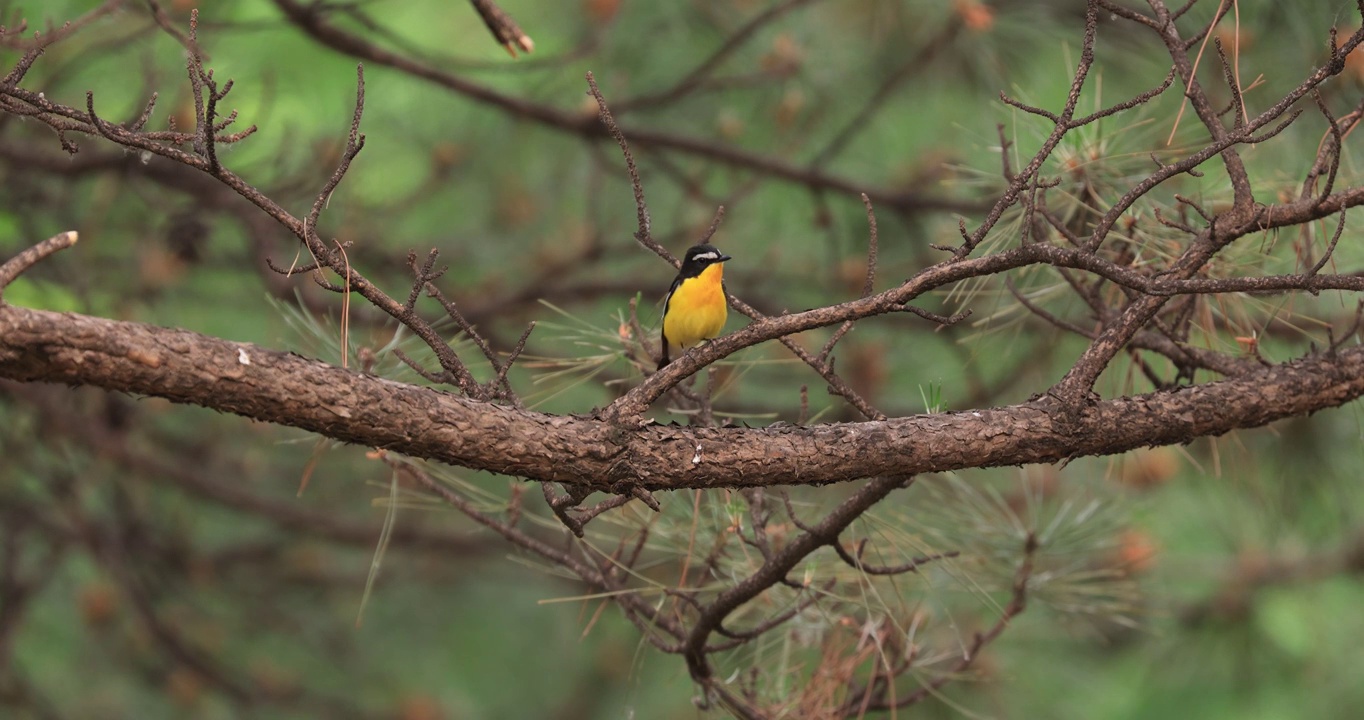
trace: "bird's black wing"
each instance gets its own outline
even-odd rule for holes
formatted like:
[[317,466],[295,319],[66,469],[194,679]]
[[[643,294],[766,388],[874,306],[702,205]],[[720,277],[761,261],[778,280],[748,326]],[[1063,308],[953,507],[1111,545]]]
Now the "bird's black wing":
[[664,300],[663,305],[662,321],[660,323],[661,349],[661,359],[658,367],[661,368],[665,366],[670,362],[669,351],[669,344],[666,334],[666,319],[670,304],[671,299],[674,293],[682,283],[684,279],[680,273],[674,280]]

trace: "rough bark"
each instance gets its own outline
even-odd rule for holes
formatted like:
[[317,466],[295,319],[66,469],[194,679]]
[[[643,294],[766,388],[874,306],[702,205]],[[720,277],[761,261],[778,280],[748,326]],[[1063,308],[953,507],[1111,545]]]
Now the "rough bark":
[[163,398],[311,431],[340,440],[475,469],[602,490],[639,486],[650,490],[836,483],[879,475],[907,475],[964,468],[1052,462],[1073,457],[1110,454],[1145,446],[1181,443],[1344,404],[1364,394],[1364,348],[1353,347],[1267,367],[1218,383],[1067,407],[1048,397],[1013,406],[864,422],[798,426],[780,424],[760,429],[617,424],[594,416],[556,416],[458,397],[447,393],[370,376],[292,354],[174,329],[0,305],[0,376],[22,381],[58,382]]

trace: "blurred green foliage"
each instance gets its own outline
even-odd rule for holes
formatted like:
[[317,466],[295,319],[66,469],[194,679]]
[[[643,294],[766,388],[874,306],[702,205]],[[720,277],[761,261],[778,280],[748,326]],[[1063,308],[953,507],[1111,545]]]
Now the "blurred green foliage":
[[[316,439],[195,409],[79,391],[62,396],[75,416],[125,417],[118,435],[95,444],[0,389],[0,496],[10,553],[25,571],[53,573],[0,650],[0,700],[36,717],[241,717],[241,706],[160,643],[115,575],[136,573],[169,623],[238,681],[278,689],[282,698],[250,717],[695,718],[683,664],[650,650],[611,608],[578,597],[578,588],[543,568],[508,561],[495,540],[462,554],[389,550],[360,628],[353,627],[374,545],[336,547],[165,480],[169,466],[281,503],[379,527],[389,475],[358,448],[329,447],[310,471]],[[977,548],[932,581],[955,600],[925,604],[964,643],[974,614],[989,619],[1011,556],[992,562],[989,541],[1017,544],[1016,527],[1055,520],[1078,535],[1049,549],[1049,571],[1072,582],[1083,569],[1099,580],[1046,587],[976,668],[981,680],[951,684],[917,716],[1029,718],[1351,718],[1364,703],[1361,560],[1340,554],[1364,544],[1360,411],[1354,406],[1277,426],[1124,457],[1079,460],[1058,471],[978,471],[927,480],[868,519],[894,547]],[[628,111],[629,100],[672,85],[768,3],[722,0],[671,3],[503,1],[537,45],[534,55],[509,61],[465,2],[356,2],[388,35],[379,44],[422,55],[497,92],[575,113],[594,114],[582,75],[591,69],[625,125],[728,144],[799,164],[815,157],[855,117],[883,79],[931,41],[945,46],[907,77],[823,170],[867,187],[919,189],[939,198],[987,199],[1000,187],[999,122],[1019,168],[1050,127],[997,102],[1000,89],[1029,104],[1056,109],[1068,90],[1081,30],[1079,2],[998,1],[988,26],[944,33],[963,5],[933,1],[813,3],[763,29],[720,65],[722,84],[672,105]],[[514,382],[538,410],[583,413],[637,377],[619,343],[633,297],[650,332],[672,271],[634,243],[634,209],[618,152],[383,67],[367,66],[364,149],[323,215],[324,235],[352,242],[351,261],[398,298],[406,294],[405,252],[438,247],[450,269],[440,283],[501,349],[539,320]],[[72,227],[83,240],[8,289],[7,302],[168,325],[340,361],[338,343],[326,344],[341,303],[300,278],[269,292],[260,249],[286,267],[299,250],[283,233],[263,238],[239,214],[137,172],[83,173],[28,167],[0,156],[0,256]],[[853,298],[863,279],[867,216],[856,199],[637,144],[657,236],[678,254],[727,206],[717,243],[731,254],[729,289],[770,313]],[[301,216],[336,163],[355,100],[355,62],[304,37],[266,0],[202,3],[199,37],[218,76],[237,82],[225,104],[260,131],[220,154],[224,164]],[[892,415],[1020,401],[1057,380],[1084,343],[1031,320],[997,282],[937,294],[938,310],[973,309],[969,322],[938,332],[913,316],[866,321],[840,345],[840,368]],[[183,48],[134,3],[47,51],[23,84],[79,108],[88,89],[104,118],[134,118],[153,89],[161,94],[150,128],[188,114]],[[1181,100],[1174,90],[1142,108],[1074,134],[1053,160],[1072,214],[1111,200],[1162,156],[1201,140],[1187,111],[1172,149],[1164,145]],[[1323,59],[1330,25],[1358,25],[1352,3],[1239,2],[1242,78],[1262,80],[1247,96],[1252,109],[1278,97]],[[849,419],[853,414],[773,343],[741,354],[719,371],[717,418],[795,421],[804,382],[812,419]],[[1217,309],[1204,341],[1222,350],[1259,331],[1263,356],[1281,361],[1327,341],[1318,317],[1351,314],[1354,298],[1242,297]],[[1092,109],[1158,84],[1169,66],[1151,39],[1105,18],[1095,75],[1081,107]],[[954,242],[955,214],[881,212],[879,290],[940,258],[927,245]],[[1245,152],[1260,194],[1295,193],[1325,125],[1309,115],[1274,142]],[[1292,270],[1296,238],[1268,236],[1240,246],[1222,269]],[[1213,206],[1231,197],[1215,160],[1152,196],[1173,214],[1176,191]],[[0,2],[0,22],[59,23],[99,4],[94,1]],[[1020,272],[1019,285],[1062,316],[1087,317],[1052,273]],[[62,158],[52,133],[6,116],[0,143]],[[401,510],[398,526],[476,531],[454,512]],[[23,543],[33,528],[85,524],[91,536],[59,547]],[[1151,389],[1128,362],[1116,362],[1099,387],[1105,396]],[[353,348],[387,346],[394,329],[359,310]],[[796,630],[762,652],[798,664],[811,650]],[[1165,230],[1138,213],[1132,243],[1158,253]],[[1343,269],[1364,260],[1359,233],[1348,227],[1334,260]],[[77,138],[85,156],[140,163],[94,138]],[[132,516],[146,538],[101,539],[100,529]],[[691,495],[665,498],[677,534],[690,522]],[[462,480],[505,499],[511,480],[468,474]],[[959,505],[930,491],[957,483],[981,494]],[[846,488],[798,492],[800,502],[826,506]],[[1358,159],[1347,142],[1339,184],[1358,181]],[[161,0],[173,24],[186,28],[188,3]],[[535,288],[512,303],[485,305],[531,278]],[[989,242],[1014,242],[1022,219],[1010,217]],[[707,498],[711,524],[724,525],[724,498]],[[124,447],[137,461],[106,457],[105,444]],[[270,292],[309,308],[300,314],[270,300]],[[117,559],[119,545],[156,554]],[[333,20],[354,33],[367,28],[338,14]],[[172,231],[187,213],[203,227]],[[817,350],[828,331],[801,340]]]

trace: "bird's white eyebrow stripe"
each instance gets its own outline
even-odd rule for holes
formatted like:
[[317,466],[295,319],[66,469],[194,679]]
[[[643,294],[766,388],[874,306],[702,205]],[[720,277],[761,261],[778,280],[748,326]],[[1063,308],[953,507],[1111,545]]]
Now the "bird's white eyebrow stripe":
[[692,257],[693,260],[717,260],[719,256],[716,252],[707,251],[709,252],[700,253]]

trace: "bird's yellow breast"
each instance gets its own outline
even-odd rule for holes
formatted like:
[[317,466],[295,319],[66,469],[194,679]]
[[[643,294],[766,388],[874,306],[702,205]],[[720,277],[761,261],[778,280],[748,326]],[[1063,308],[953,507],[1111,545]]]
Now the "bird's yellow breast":
[[727,317],[727,306],[722,285],[723,265],[716,263],[708,267],[697,277],[685,279],[673,292],[669,299],[663,325],[663,333],[671,344],[685,348],[704,340],[719,336]]

